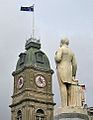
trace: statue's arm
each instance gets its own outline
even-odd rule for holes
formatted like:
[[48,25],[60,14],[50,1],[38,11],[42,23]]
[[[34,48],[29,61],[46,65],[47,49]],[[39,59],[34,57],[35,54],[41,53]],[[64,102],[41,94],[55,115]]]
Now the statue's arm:
[[56,53],[55,58],[56,63],[60,63],[60,62],[62,58],[62,49],[60,47]]
[[72,60],[72,76],[75,77],[76,75],[77,65],[75,57],[75,55],[73,55]]

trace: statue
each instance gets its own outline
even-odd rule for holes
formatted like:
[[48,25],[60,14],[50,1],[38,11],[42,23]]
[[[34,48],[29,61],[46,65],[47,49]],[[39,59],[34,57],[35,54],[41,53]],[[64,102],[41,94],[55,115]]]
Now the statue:
[[81,106],[82,102],[82,98],[80,101],[81,102],[77,104],[77,101],[80,99],[78,98],[80,95],[77,97],[76,98],[76,93],[78,94],[80,90],[81,90],[79,84],[78,86],[78,81],[75,80],[76,73],[77,67],[77,65],[74,53],[72,51],[69,47],[68,49],[69,41],[67,38],[63,38],[61,41],[60,47],[57,51],[55,57],[56,66],[57,70],[57,74],[60,87],[61,97],[62,103],[62,107],[69,106]]
[[[69,119],[70,120],[74,119],[73,120],[77,119],[79,120],[80,118],[80,116],[82,116],[81,120],[85,120],[86,117],[86,120],[88,120],[87,111],[88,110],[83,107],[83,103],[85,102],[84,92],[81,86],[80,84],[79,86],[78,80],[74,77],[76,77],[77,65],[74,53],[72,51],[68,46],[69,44],[69,40],[67,38],[63,38],[61,41],[60,47],[57,51],[55,55],[55,59],[57,71],[57,74],[60,88],[61,100],[62,105],[56,109],[54,113],[55,115],[55,120],[59,120],[63,119],[65,120]],[[65,113],[67,114],[64,114]]]

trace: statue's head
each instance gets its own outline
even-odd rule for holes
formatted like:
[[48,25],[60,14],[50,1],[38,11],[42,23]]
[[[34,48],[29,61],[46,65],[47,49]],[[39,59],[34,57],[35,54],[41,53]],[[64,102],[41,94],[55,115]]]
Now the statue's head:
[[69,41],[68,38],[65,37],[61,39],[61,41],[60,46],[65,45],[63,44],[69,45]]

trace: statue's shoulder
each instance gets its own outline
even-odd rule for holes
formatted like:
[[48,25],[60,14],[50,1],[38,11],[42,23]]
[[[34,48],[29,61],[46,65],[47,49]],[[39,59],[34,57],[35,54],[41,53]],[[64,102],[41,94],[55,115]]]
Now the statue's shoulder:
[[58,52],[62,51],[62,47],[58,48],[57,52]]
[[73,56],[74,56],[74,52],[72,51],[73,50],[69,48],[69,50],[72,55]]

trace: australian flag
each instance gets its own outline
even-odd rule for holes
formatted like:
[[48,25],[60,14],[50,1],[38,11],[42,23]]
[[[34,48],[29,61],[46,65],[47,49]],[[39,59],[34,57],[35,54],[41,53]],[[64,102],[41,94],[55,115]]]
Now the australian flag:
[[19,10],[24,11],[34,12],[34,4],[33,6],[27,7],[21,7],[21,9]]

